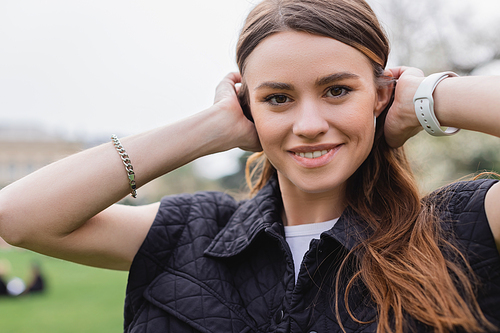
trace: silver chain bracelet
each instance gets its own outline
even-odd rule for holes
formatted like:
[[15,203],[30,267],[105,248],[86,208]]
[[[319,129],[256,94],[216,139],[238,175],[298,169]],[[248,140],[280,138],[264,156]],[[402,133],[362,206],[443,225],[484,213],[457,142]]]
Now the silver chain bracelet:
[[131,190],[131,196],[135,198],[137,197],[135,178],[135,175],[131,161],[128,155],[122,145],[117,136],[113,134],[111,137],[113,143],[125,166],[125,167],[129,181],[129,183]]

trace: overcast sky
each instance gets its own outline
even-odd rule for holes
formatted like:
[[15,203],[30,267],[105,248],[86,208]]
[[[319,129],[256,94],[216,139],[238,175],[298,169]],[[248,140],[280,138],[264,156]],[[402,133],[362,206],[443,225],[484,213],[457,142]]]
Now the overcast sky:
[[144,1],[102,0],[69,1],[65,0],[23,1],[0,0],[0,93],[1,121],[32,121],[69,133],[86,134],[118,132],[123,135],[137,132],[177,120],[211,105],[215,87],[226,72],[236,70],[234,63],[234,49],[238,31],[251,3],[246,0],[224,0],[212,1],[200,0],[182,1],[148,0]]
[[[0,124],[21,124],[26,122],[69,136],[87,137],[116,133],[123,136],[136,133],[178,120],[210,106],[213,99],[215,86],[227,72],[237,70],[234,59],[236,39],[244,18],[250,9],[259,0],[196,0],[182,1],[148,0],[135,1],[125,0],[0,0]],[[500,12],[500,0],[474,0],[479,12]],[[468,2],[464,0],[452,0],[453,5]]]

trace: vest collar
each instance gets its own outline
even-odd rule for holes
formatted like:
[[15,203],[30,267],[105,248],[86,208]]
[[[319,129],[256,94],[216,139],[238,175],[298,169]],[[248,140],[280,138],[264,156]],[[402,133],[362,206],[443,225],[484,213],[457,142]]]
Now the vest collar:
[[[247,248],[260,233],[267,231],[276,233],[284,237],[281,217],[282,203],[280,191],[276,173],[259,192],[255,197],[247,201],[243,202],[235,212],[224,228],[219,232],[210,245],[205,251],[205,255],[213,257],[224,258],[235,256]],[[351,250],[355,246],[365,237],[367,232],[364,225],[350,208],[347,208],[332,229],[326,231],[322,234],[321,238],[325,240],[335,240],[344,246],[347,250]]]
[[247,201],[243,202],[235,212],[224,228],[219,232],[210,245],[205,251],[205,254],[214,257],[230,257],[238,254],[244,250],[255,238],[259,234],[276,223],[281,223],[280,213],[282,208],[281,195],[276,175],[274,175],[258,193],[255,197]]

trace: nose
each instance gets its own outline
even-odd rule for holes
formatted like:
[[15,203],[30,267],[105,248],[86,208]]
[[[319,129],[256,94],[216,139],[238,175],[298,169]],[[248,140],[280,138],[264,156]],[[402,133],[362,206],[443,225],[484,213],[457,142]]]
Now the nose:
[[313,139],[327,132],[329,128],[329,123],[325,118],[321,111],[321,107],[315,103],[303,103],[296,111],[295,118],[293,126],[293,133],[298,136],[310,139]]

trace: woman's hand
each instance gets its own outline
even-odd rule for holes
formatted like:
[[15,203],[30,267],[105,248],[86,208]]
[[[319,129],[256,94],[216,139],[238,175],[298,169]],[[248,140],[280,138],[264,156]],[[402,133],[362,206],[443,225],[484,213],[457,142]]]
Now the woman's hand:
[[390,69],[385,74],[394,77],[397,81],[395,92],[394,101],[386,116],[384,130],[386,141],[391,147],[396,148],[401,146],[410,138],[418,133],[422,128],[415,114],[413,100],[414,95],[419,85],[424,78],[423,72],[416,68],[402,67]]
[[220,118],[221,131],[225,132],[230,136],[227,142],[231,148],[236,147],[249,151],[260,151],[262,150],[254,124],[246,118],[241,107],[237,96],[238,90],[236,84],[241,82],[241,77],[239,73],[230,73],[223,79],[217,87],[215,96],[214,107],[217,111]]

